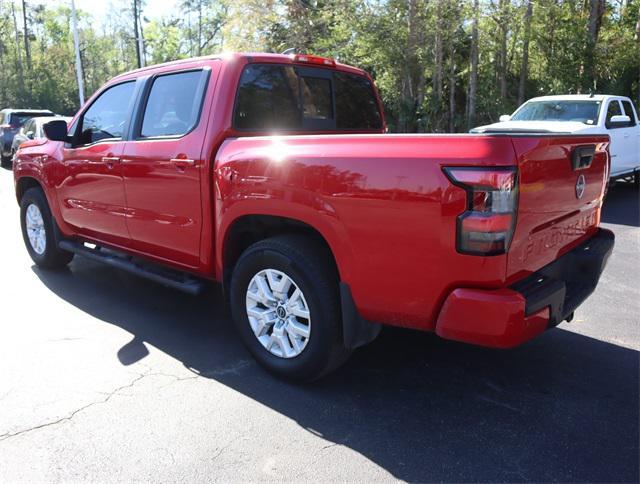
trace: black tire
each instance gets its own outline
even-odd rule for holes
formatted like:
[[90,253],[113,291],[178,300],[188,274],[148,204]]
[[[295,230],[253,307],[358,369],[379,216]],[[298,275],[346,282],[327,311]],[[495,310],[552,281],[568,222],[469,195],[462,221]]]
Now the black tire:
[[5,155],[0,155],[0,166],[4,168],[7,168],[9,164],[10,160],[10,158],[3,156]]
[[[341,312],[338,279],[331,256],[322,245],[307,237],[298,235],[286,235],[270,238],[253,244],[242,254],[233,271],[230,287],[231,310],[236,327],[245,345],[258,362],[269,371],[280,377],[299,382],[316,380],[335,369],[347,360],[351,352],[343,346]],[[255,335],[250,325],[246,307],[246,299],[250,282],[255,275],[266,269],[274,269],[288,275],[303,293],[311,316],[311,328],[305,348],[296,357],[284,358],[273,354],[265,348]]]
[[[23,238],[27,250],[34,263],[38,266],[45,269],[54,270],[63,268],[69,264],[73,258],[74,254],[57,248],[55,221],[52,216],[45,196],[43,192],[40,188],[30,188],[23,196],[20,202],[20,220]],[[43,222],[45,237],[45,246],[42,253],[38,253],[31,244],[27,231],[26,222],[26,218],[27,210],[30,205],[34,205],[39,209]]]

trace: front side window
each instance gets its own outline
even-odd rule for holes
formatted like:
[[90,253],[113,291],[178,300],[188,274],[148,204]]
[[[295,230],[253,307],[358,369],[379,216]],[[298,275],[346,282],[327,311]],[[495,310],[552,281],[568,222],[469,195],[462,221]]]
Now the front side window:
[[364,77],[325,69],[272,64],[252,64],[244,68],[239,84],[234,114],[234,127],[243,130],[268,131],[284,130],[299,131],[307,130],[320,131],[333,131],[338,130],[363,131],[380,130],[382,126],[382,118],[372,84]]
[[153,82],[145,108],[140,135],[142,137],[164,137],[181,136],[192,130],[197,124],[202,103],[204,89],[202,87],[204,70],[183,72],[159,76]]
[[559,121],[578,122],[590,125],[596,124],[601,103],[600,101],[553,101],[531,101],[526,103],[515,113],[511,119],[513,121]]
[[614,126],[610,125],[612,116],[623,115],[619,102],[616,100],[611,100],[607,108],[606,119],[606,127],[610,128]]
[[124,131],[125,125],[129,117],[129,109],[134,90],[135,82],[131,81],[111,87],[101,94],[91,105],[83,115],[80,125],[80,144],[88,144],[107,139],[121,139]]

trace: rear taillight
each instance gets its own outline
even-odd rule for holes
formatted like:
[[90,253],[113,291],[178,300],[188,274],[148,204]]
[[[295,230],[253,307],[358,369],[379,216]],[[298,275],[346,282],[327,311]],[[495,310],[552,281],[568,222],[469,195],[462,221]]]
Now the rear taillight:
[[515,227],[517,202],[517,170],[513,167],[490,167],[486,168],[468,167],[448,167],[443,170],[452,183],[465,189],[467,193],[467,203],[466,210],[458,216],[457,225],[457,249],[460,253],[475,255],[497,255],[506,253],[509,248]]

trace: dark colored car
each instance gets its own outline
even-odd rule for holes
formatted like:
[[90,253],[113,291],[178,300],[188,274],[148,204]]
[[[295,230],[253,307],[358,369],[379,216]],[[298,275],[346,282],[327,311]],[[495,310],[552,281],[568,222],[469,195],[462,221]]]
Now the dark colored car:
[[4,166],[11,160],[12,154],[11,152],[13,140],[15,136],[26,121],[31,118],[35,117],[54,116],[54,113],[48,110],[12,109],[5,109],[0,112],[0,163]]
[[11,150],[11,160],[22,143],[32,140],[45,140],[46,136],[43,129],[44,124],[54,120],[62,120],[68,123],[72,118],[59,116],[44,116],[42,117],[34,117],[27,120],[16,134],[13,140]]

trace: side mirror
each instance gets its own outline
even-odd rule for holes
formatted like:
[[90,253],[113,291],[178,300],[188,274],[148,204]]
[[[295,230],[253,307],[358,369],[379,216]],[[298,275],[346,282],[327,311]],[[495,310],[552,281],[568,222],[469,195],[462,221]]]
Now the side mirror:
[[33,140],[34,138],[34,132],[32,131],[28,131],[25,135],[28,139]]
[[625,115],[615,115],[610,118],[610,119],[607,124],[607,127],[622,127],[630,125],[631,119],[629,116]]
[[510,115],[504,114],[499,117],[499,121],[502,122],[506,122],[510,121],[511,117]]
[[68,142],[69,138],[67,135],[67,123],[63,120],[53,120],[43,125],[43,129],[46,136],[49,140],[56,141]]

